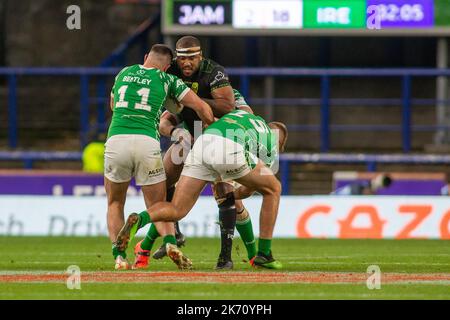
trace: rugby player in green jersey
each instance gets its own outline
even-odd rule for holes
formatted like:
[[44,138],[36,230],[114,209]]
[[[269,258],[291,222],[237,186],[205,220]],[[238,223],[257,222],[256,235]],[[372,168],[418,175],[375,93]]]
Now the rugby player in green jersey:
[[[124,223],[124,206],[126,198],[126,194],[130,181],[134,176],[137,186],[141,186],[147,208],[160,201],[164,201],[166,196],[166,178],[161,153],[158,128],[163,106],[166,100],[170,98],[191,106],[204,123],[209,124],[214,122],[213,113],[208,104],[203,101],[179,79],[175,76],[165,73],[173,58],[172,50],[167,46],[158,44],[153,46],[146,58],[143,65],[134,65],[123,69],[116,77],[111,94],[111,107],[113,114],[105,146],[104,163],[105,186],[108,203],[107,221],[109,236],[113,244],[112,250],[116,269],[129,269],[130,265],[127,260],[125,250],[116,240],[119,232]],[[173,225],[169,223],[156,225],[162,235],[167,235],[168,250],[172,250],[170,258],[181,260],[185,258],[175,245],[176,241],[173,235]],[[179,265],[179,261],[173,261]]]
[[203,135],[198,138],[188,156],[174,195],[172,202],[166,202],[158,203],[139,214],[134,213],[129,216],[126,223],[120,232],[118,238],[125,240],[129,238],[128,230],[132,229],[137,222],[144,219],[148,222],[169,221],[178,221],[187,215],[194,205],[203,189],[208,182],[234,180],[241,185],[233,194],[225,199],[226,202],[247,198],[257,191],[263,196],[263,200],[260,215],[260,231],[257,254],[251,261],[252,265],[272,269],[282,269],[282,264],[273,258],[271,247],[273,232],[277,216],[281,191],[281,185],[272,170],[278,156],[278,150],[283,151],[287,138],[287,129],[282,123],[276,122],[266,123],[262,118],[242,110],[236,110],[224,116],[206,129]]

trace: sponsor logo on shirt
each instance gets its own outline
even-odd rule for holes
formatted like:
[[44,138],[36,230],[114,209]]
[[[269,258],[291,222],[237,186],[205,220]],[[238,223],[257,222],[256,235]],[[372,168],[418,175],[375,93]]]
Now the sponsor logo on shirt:
[[215,77],[213,81],[211,82],[211,86],[213,86],[220,81],[226,79],[224,80],[228,80],[228,78],[223,72],[219,71],[218,72]]

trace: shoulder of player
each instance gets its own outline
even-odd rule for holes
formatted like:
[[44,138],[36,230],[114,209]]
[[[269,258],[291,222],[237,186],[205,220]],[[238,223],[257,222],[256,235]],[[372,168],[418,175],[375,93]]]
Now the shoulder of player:
[[160,78],[164,81],[176,82],[177,81],[181,79],[177,76],[177,75],[169,73],[168,71],[164,72],[165,71],[159,71],[158,73]]
[[132,65],[130,66],[126,66],[119,71],[116,76],[116,81],[118,77],[126,72],[130,71],[135,67],[138,65]]
[[200,66],[200,72],[207,74],[211,74],[212,73],[216,70],[224,70],[224,67],[219,64],[216,62],[210,59],[203,59]]

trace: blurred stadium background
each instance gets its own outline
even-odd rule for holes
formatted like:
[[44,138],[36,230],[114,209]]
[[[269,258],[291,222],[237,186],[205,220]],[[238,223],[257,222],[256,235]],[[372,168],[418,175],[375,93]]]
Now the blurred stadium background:
[[[448,193],[450,166],[450,3],[446,0],[184,0],[111,0],[105,1],[1,0],[0,5],[0,199],[0,235],[105,235],[106,213],[102,175],[82,172],[82,153],[87,144],[107,130],[111,114],[108,106],[110,89],[115,75],[122,66],[140,63],[151,44],[163,42],[172,46],[181,35],[194,35],[201,39],[205,55],[226,67],[234,87],[239,89],[256,112],[266,119],[286,122],[290,130],[287,153],[281,156],[279,176],[284,186],[276,237],[323,238],[415,238],[450,239],[450,207]],[[185,226],[189,236],[218,236],[214,226],[215,203],[205,196]],[[393,182],[387,187],[369,191],[377,196],[329,195],[337,189],[353,183],[366,183],[381,174],[389,175]],[[78,5],[81,9],[81,30],[69,30],[66,25],[69,5]],[[128,201],[128,210],[142,208],[142,198],[136,197]],[[248,204],[257,222],[259,199]],[[35,208],[35,218],[30,217],[27,208]],[[448,249],[441,249],[440,254],[448,255]],[[162,140],[166,148],[170,141]]]

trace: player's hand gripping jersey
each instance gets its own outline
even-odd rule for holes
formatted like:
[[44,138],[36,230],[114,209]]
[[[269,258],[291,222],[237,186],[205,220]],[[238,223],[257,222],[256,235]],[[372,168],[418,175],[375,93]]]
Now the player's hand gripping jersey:
[[[117,75],[115,83],[111,93],[114,98],[114,109],[112,120],[108,134],[108,138],[115,135],[124,134],[136,134],[147,135],[159,141],[158,126],[163,104],[168,96],[181,101],[190,89],[179,79],[175,76],[166,73],[154,68],[146,68],[141,65],[135,65],[125,68]],[[195,111],[191,111],[196,115]]]

